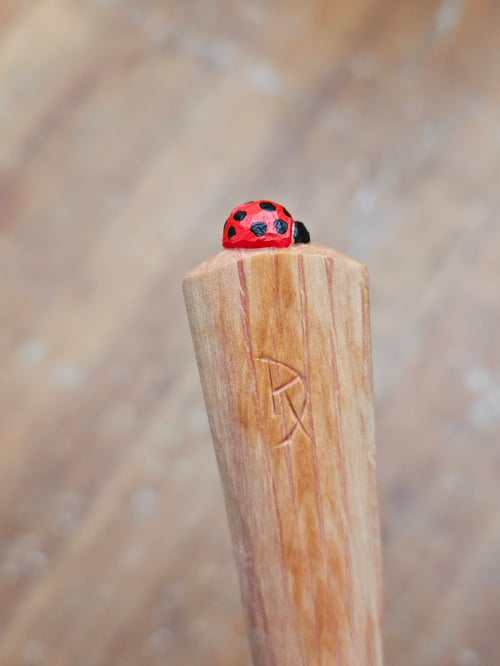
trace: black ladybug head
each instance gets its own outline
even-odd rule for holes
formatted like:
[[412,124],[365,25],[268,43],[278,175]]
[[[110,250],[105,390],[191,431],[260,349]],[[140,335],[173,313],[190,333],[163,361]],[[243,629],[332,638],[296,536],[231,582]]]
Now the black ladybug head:
[[303,223],[299,221],[295,221],[294,223],[293,238],[295,243],[310,243],[310,235],[307,229]]

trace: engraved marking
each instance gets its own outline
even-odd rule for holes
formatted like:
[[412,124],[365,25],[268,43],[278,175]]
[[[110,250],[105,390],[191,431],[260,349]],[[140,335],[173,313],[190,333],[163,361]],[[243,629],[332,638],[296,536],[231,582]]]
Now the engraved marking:
[[[292,425],[284,435],[280,442],[274,445],[274,448],[280,448],[289,445],[294,437],[298,430],[302,430],[308,439],[313,441],[303,421],[308,402],[307,385],[305,379],[300,372],[287,363],[279,361],[267,356],[259,356],[256,360],[267,364],[268,374],[273,410],[273,415],[280,415],[284,418],[287,412],[294,417],[294,421]],[[299,408],[295,405],[290,392],[297,386],[301,387],[303,391],[303,398]],[[284,369],[293,375],[284,381],[278,376],[279,368]]]

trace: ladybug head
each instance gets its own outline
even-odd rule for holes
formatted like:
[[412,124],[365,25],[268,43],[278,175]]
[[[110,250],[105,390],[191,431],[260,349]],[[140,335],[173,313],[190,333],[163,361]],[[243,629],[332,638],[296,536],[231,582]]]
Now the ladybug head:
[[248,202],[234,208],[230,213],[225,223],[223,233],[223,247],[228,248],[252,248],[275,247],[281,248],[288,247],[292,242],[301,243],[308,243],[311,238],[303,222],[294,221],[287,209],[278,203],[265,200],[257,200]]

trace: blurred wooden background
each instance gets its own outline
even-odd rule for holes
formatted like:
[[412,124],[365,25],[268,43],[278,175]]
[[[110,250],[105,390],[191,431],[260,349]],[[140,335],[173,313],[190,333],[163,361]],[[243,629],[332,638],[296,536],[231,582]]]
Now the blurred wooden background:
[[0,663],[4,666],[248,666],[249,658],[222,498],[179,286],[186,271],[219,249],[222,224],[231,206],[262,196],[280,201],[309,226],[314,239],[365,260],[371,271],[380,486],[384,547],[386,664],[392,666],[500,666],[500,3],[496,0],[314,0],[310,1],[2,0],[0,7],[1,414],[0,429]]

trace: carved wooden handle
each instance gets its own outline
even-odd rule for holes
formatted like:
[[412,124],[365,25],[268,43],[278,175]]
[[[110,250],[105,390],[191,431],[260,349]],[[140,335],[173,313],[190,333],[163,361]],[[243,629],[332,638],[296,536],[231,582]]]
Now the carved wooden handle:
[[184,282],[184,293],[201,380],[224,491],[255,666],[381,666],[381,608],[379,536],[374,447],[368,286],[365,266],[317,243],[278,250],[226,250],[189,273]]

